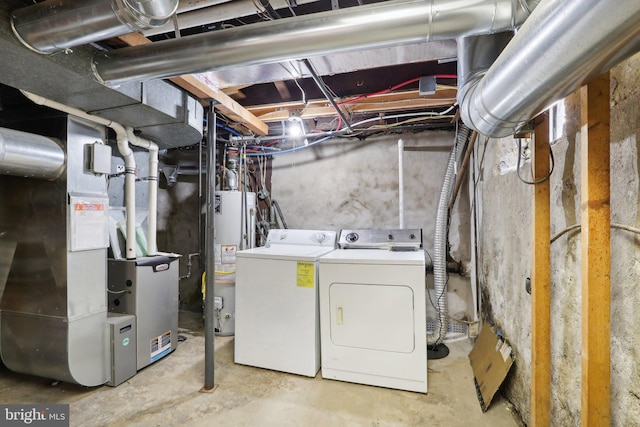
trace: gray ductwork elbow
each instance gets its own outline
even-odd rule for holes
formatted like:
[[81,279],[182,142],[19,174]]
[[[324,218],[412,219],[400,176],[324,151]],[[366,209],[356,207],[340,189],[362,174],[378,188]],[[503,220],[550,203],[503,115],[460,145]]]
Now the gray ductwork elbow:
[[[510,135],[518,131],[523,125],[557,101],[569,95],[591,80],[640,50],[640,3],[636,0],[620,0],[613,8],[610,3],[597,0],[583,0],[578,2],[546,1],[537,7],[489,68],[480,74],[474,68],[459,64],[459,74],[466,74],[458,93],[461,117],[466,125],[484,135],[497,138]],[[479,56],[471,39],[462,39],[459,45],[459,61],[464,62]]]
[[[513,37],[513,32],[509,31],[495,34],[466,37],[457,40],[458,60],[458,91],[457,98],[461,119],[468,127],[477,131],[482,134],[493,133],[496,128],[501,128],[503,122],[492,115],[482,103],[482,97],[477,94],[481,92],[483,77]],[[512,133],[509,129],[505,129],[506,135]]]

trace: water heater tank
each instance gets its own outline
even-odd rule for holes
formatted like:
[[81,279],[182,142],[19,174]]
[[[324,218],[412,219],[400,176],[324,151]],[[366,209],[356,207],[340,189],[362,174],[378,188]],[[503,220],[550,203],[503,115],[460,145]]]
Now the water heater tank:
[[236,252],[240,250],[249,249],[255,247],[256,205],[256,193],[233,191],[215,191],[215,234],[214,243],[216,248],[215,255],[215,289],[214,293],[215,303],[215,326],[216,334],[226,336],[233,335],[235,331],[235,286]]

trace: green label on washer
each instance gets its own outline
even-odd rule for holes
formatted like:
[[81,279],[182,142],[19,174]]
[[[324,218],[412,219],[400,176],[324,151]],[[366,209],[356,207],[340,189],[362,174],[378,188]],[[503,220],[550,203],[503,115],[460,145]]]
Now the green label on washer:
[[127,346],[129,344],[130,340],[128,337],[126,338],[124,338],[122,342],[123,347],[124,346]]

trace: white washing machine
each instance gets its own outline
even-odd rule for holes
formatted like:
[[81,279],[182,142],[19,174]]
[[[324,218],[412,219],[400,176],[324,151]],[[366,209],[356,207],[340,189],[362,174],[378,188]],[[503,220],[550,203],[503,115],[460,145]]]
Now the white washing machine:
[[322,378],[427,393],[427,367],[425,305],[425,260],[422,248],[421,229],[406,230],[343,230],[338,241],[338,249],[321,257],[319,261],[319,273],[322,373]]
[[269,231],[266,246],[238,252],[236,256],[236,278],[235,363],[314,377],[320,368],[320,341],[317,275],[317,259],[336,248],[336,231],[298,230],[285,229]]

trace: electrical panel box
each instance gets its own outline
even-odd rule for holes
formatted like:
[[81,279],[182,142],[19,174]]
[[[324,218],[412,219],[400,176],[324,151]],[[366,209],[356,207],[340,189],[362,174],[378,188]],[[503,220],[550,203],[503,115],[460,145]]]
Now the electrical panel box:
[[111,365],[110,380],[107,384],[115,387],[135,375],[137,371],[136,318],[132,315],[128,315],[113,313],[108,313],[107,324],[109,328]]
[[98,142],[85,145],[85,169],[87,172],[91,172],[95,174],[109,174],[111,171],[111,160],[112,150],[111,146]]

